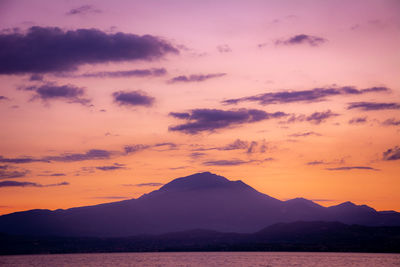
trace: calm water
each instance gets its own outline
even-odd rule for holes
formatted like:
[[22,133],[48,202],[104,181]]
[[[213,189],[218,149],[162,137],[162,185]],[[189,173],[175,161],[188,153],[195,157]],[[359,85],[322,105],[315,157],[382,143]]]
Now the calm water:
[[84,254],[33,255],[0,256],[0,266],[75,266],[113,266],[117,267],[124,266],[228,266],[258,266],[283,267],[294,266],[299,267],[303,266],[312,267],[316,266],[321,267],[342,267],[353,266],[351,267],[366,266],[382,267],[389,266],[400,266],[400,254],[372,254],[350,253],[306,253],[284,252],[194,252],[192,253],[120,253]]

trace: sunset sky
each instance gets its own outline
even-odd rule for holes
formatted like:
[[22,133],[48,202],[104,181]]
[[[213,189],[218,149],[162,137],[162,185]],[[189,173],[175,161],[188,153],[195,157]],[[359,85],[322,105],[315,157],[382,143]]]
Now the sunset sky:
[[157,188],[175,178],[203,171],[210,171],[233,180],[241,180],[261,192],[282,200],[303,196],[326,207],[346,201],[368,205],[378,210],[400,210],[400,0],[308,1],[237,1],[233,0],[193,1],[172,0],[158,1],[62,1],[0,0],[0,214],[36,208],[52,209],[73,207],[136,198]]

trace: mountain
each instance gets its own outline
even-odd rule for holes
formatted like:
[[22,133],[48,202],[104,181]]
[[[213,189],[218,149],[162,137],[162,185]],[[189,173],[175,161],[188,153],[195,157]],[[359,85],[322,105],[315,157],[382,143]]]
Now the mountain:
[[197,229],[205,229],[223,232],[250,233],[279,222],[309,221],[335,221],[350,224],[356,224],[372,226],[387,226],[400,225],[400,213],[394,212],[379,212],[365,205],[358,206],[350,202],[346,202],[339,205],[326,208],[306,199],[299,198],[286,201],[281,201],[259,192],[241,181],[231,181],[223,177],[208,172],[204,172],[176,179],[156,190],[139,198],[91,206],[52,211],[48,210],[32,210],[0,216],[0,232],[8,234],[28,235],[81,236],[118,237],[145,234],[159,234]]

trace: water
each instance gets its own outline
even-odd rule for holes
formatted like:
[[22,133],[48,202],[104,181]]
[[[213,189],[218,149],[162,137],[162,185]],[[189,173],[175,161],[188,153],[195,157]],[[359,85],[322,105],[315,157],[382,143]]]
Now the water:
[[0,256],[0,266],[19,266],[17,267],[54,266],[60,267],[65,266],[88,266],[113,266],[117,267],[130,266],[172,266],[176,267],[183,266],[254,266],[277,267],[286,267],[293,266],[300,267],[304,266],[311,267],[345,267],[349,266],[356,267],[360,266],[364,267],[369,266],[373,267],[400,266],[400,254],[379,254],[357,253],[316,253],[294,252],[190,252],[183,253],[109,253],[75,254],[34,255]]

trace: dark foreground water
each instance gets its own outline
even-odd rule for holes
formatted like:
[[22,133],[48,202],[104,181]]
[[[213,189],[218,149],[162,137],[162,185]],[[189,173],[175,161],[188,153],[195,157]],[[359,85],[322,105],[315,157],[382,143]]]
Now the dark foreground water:
[[293,252],[189,252],[182,253],[109,253],[87,254],[67,254],[45,255],[30,255],[0,256],[0,266],[31,266],[75,266],[113,266],[117,267],[124,266],[217,266],[258,266],[281,267],[294,266],[299,267],[303,266],[312,267],[342,267],[353,266],[351,267],[366,266],[382,267],[389,266],[400,266],[400,254],[379,254],[357,253],[315,253]]

